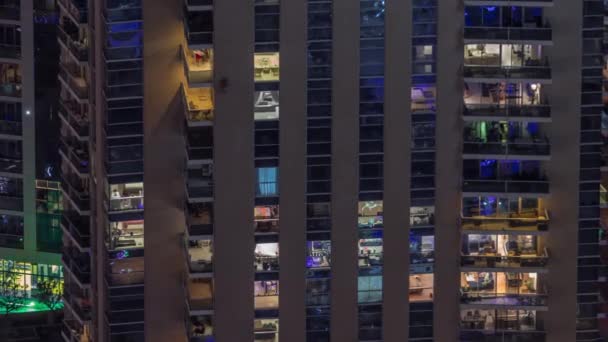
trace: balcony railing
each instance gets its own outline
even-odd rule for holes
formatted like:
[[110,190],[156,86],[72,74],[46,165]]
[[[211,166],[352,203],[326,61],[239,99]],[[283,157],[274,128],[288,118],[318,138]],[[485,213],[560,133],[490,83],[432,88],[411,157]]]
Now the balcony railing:
[[464,179],[462,185],[463,192],[477,192],[500,193],[549,193],[549,182],[546,180],[526,180],[522,181],[518,180],[470,180]]
[[0,43],[0,58],[19,59],[21,58],[21,47],[20,45],[8,44],[4,44]]
[[63,297],[64,302],[79,316],[82,321],[89,321],[91,318],[91,305],[88,298],[84,297],[77,296],[76,294],[78,290],[70,291],[68,288],[64,288]]
[[194,209],[189,208],[185,210],[186,214],[186,223],[188,227],[188,232],[189,236],[209,236],[213,234],[212,214],[211,210],[206,211],[202,210],[198,212]]
[[85,79],[81,77],[80,72],[75,65],[60,63],[59,74],[59,79],[63,81],[74,93],[79,100],[86,100],[88,97],[88,86]]
[[75,39],[67,33],[60,24],[57,32],[59,41],[65,45],[68,49],[75,59],[81,62],[85,62],[88,61],[88,46],[85,44]]
[[[187,122],[189,126],[208,125],[212,124],[214,117],[214,111],[212,108],[211,88],[207,89],[202,88],[190,90],[188,93],[183,85],[181,90]],[[211,108],[203,108],[205,101],[209,101],[210,106],[205,106]],[[208,89],[208,94],[199,94],[200,91],[204,91]]]
[[0,157],[0,172],[21,174],[23,170],[22,165],[23,167],[23,161],[19,158],[20,159],[14,158],[6,158]]
[[463,111],[463,116],[467,117],[469,116],[473,117],[477,116],[496,117],[510,117],[519,118],[523,117],[536,118],[549,118],[551,115],[551,105],[506,105],[478,104],[466,104]]
[[552,29],[548,27],[465,27],[464,35],[465,39],[478,40],[489,40],[512,41],[552,41]]
[[502,307],[506,308],[511,307],[528,307],[547,306],[547,295],[541,294],[525,294],[491,293],[489,294],[481,292],[462,292],[460,299],[460,304],[469,304],[496,307]]
[[461,267],[467,267],[494,268],[543,268],[547,266],[549,257],[546,248],[541,255],[524,255],[514,256],[486,255],[461,255]]
[[89,159],[88,152],[83,148],[75,148],[70,145],[64,138],[60,139],[59,150],[71,163],[76,170],[81,173],[89,173]]
[[548,65],[530,66],[472,66],[464,65],[464,78],[496,79],[551,79],[551,69]]
[[475,142],[465,141],[463,145],[463,153],[466,154],[502,155],[514,155],[537,156],[550,156],[550,144],[547,138],[543,139],[527,140],[520,142],[509,142],[505,143],[497,142]]
[[62,260],[66,268],[83,284],[89,284],[91,275],[90,272],[90,260],[86,254],[80,254],[72,249],[68,248],[64,248],[62,255]]
[[19,193],[13,194],[0,194],[0,209],[22,212],[23,210],[23,195]]
[[122,286],[127,286],[140,285],[144,283],[144,271],[137,271],[129,270],[122,272],[112,272],[110,269],[106,274],[106,279],[109,287]]
[[61,223],[64,228],[77,243],[81,248],[89,248],[91,243],[90,238],[90,224],[88,216],[81,216],[74,212],[65,211],[62,216]]
[[22,90],[22,86],[20,82],[19,83],[13,82],[9,82],[5,83],[0,83],[0,96],[11,97],[21,97]]
[[71,320],[64,320],[61,332],[64,338],[68,342],[78,342],[82,341],[83,335],[83,327],[78,322]]
[[15,5],[11,6],[12,5],[6,5],[0,6],[0,19],[4,20],[8,20],[19,21],[20,19],[20,10],[19,6],[16,2]]
[[11,248],[19,249],[23,249],[24,245],[24,235],[8,234],[0,233],[0,247]]
[[199,31],[195,32],[190,30],[187,20],[184,20],[184,31],[188,44],[193,45],[209,45],[213,44],[213,31]]
[[212,56],[208,56],[206,59],[193,57],[189,51],[184,47],[182,47],[182,56],[184,60],[183,67],[184,65],[184,72],[187,78],[189,84],[203,84],[212,82],[213,78],[213,60]]
[[524,215],[513,213],[503,217],[490,217],[486,216],[466,217],[461,217],[461,226],[464,231],[496,231],[511,230],[534,231],[547,231],[549,223],[549,216],[546,211],[542,213],[533,212],[528,215]]
[[62,115],[63,118],[77,134],[81,137],[87,137],[89,134],[89,130],[88,126],[89,122],[86,112],[84,114],[82,111],[79,104],[60,99],[59,104],[59,115]]
[[72,0],[58,0],[58,3],[63,6],[76,22],[78,24],[82,24],[87,23],[88,19],[88,15],[87,8],[82,6],[76,6]]
[[546,333],[541,331],[529,331],[525,330],[519,331],[511,331],[513,326],[517,327],[518,325],[505,320],[504,328],[499,328],[505,331],[462,331],[460,335],[461,337],[460,341],[472,341],[495,342],[546,342]]
[[72,177],[67,177],[64,173],[61,176],[62,181],[61,183],[61,187],[64,192],[67,196],[76,206],[80,211],[86,211],[90,210],[90,197],[88,193],[87,189],[79,188],[80,186],[73,180],[67,179]]
[[193,146],[187,145],[187,152],[188,160],[205,160],[212,159],[213,157],[213,147],[209,146]]
[[132,211],[139,211],[144,209],[144,196],[131,196],[133,197],[128,197],[114,198],[110,199],[109,211],[113,212]]

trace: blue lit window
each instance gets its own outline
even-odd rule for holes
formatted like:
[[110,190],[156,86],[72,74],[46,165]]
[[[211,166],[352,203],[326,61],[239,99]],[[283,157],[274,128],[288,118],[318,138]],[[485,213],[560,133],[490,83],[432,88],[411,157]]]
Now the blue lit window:
[[264,197],[273,196],[278,196],[278,167],[262,167],[256,169],[257,184],[256,189],[256,195]]

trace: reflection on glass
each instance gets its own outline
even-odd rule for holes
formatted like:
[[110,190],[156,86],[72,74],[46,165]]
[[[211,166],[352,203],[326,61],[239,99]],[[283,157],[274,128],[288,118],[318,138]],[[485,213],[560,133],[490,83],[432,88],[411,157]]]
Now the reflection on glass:
[[254,118],[256,121],[263,120],[275,120],[279,118],[279,91],[256,91],[254,94]]

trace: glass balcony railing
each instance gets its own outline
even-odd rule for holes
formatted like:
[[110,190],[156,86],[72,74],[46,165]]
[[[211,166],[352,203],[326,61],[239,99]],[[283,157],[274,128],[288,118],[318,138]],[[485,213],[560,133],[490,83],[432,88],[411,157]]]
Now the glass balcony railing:
[[62,260],[65,268],[81,283],[86,284],[90,283],[91,271],[90,259],[88,254],[83,253],[79,253],[76,249],[68,247],[64,247],[62,254]]
[[186,212],[186,218],[188,229],[188,234],[191,236],[211,236],[213,233],[213,211],[211,203],[189,203]]
[[24,248],[24,235],[0,233],[0,247],[22,249]]
[[144,209],[144,195],[140,196],[120,197],[111,198],[109,202],[109,211],[112,212],[135,211],[140,211]]
[[463,111],[463,116],[468,117],[474,117],[478,116],[485,117],[510,117],[519,118],[523,117],[538,118],[549,118],[551,115],[551,105],[505,105],[483,104],[466,104]]
[[546,267],[549,259],[547,249],[544,249],[541,254],[535,255],[514,255],[510,256],[492,255],[461,255],[461,267],[467,267],[492,268],[542,268]]
[[62,216],[61,223],[65,231],[67,231],[73,240],[82,248],[89,248],[91,243],[90,236],[90,224],[88,216],[80,216],[75,212],[65,211]]
[[11,158],[3,157],[0,156],[0,172],[11,173],[21,174],[23,170],[23,162],[21,158],[15,157]]
[[86,211],[90,210],[90,197],[88,191],[88,189],[83,187],[81,183],[78,182],[78,176],[72,175],[67,175],[63,172],[61,175],[61,187],[64,192],[71,201],[76,205],[78,209],[82,211]]
[[213,147],[209,146],[193,146],[187,145],[187,152],[188,160],[192,161],[197,160],[208,160],[213,158]]
[[22,212],[23,210],[23,193],[15,193],[13,194],[0,194],[0,209]]
[[212,198],[214,193],[213,188],[213,184],[210,182],[194,180],[187,180],[187,192],[189,200],[195,199]]
[[68,306],[82,321],[87,321],[91,320],[91,304],[89,300],[88,296],[79,296],[78,293],[81,290],[76,287],[72,289],[64,288],[63,296],[63,300],[64,304]]
[[189,84],[204,84],[212,82],[213,78],[213,49],[199,49],[193,50],[183,47],[182,50],[182,56],[185,62],[184,64],[184,72]]
[[481,142],[465,141],[463,145],[463,153],[468,154],[504,155],[546,156],[550,156],[550,144],[548,138],[536,138],[534,139],[521,139],[517,141],[509,142]]
[[60,24],[57,31],[58,39],[68,50],[73,56],[77,61],[84,62],[88,61],[88,46],[84,43],[74,38],[66,32],[64,28]]
[[479,180],[465,179],[462,184],[462,190],[465,192],[479,192],[502,193],[549,193],[549,182],[546,180]]
[[485,216],[461,217],[461,228],[465,231],[501,231],[505,230],[524,231],[547,231],[549,226],[549,216],[546,211],[542,212],[535,211],[528,213],[518,213],[514,212],[498,216]]
[[213,295],[214,297],[213,284],[211,279],[196,279],[199,280],[195,282],[191,279],[186,278],[184,281],[184,292],[186,293],[187,303],[190,311],[208,311],[213,310]]
[[552,41],[552,29],[549,27],[465,27],[464,35],[465,39],[476,40],[489,40],[512,41]]
[[22,86],[20,82],[19,83],[13,82],[7,82],[5,83],[0,83],[0,98],[1,96],[10,97],[21,97],[22,90]]
[[214,118],[213,93],[212,88],[193,88],[187,89],[182,85],[182,96],[187,122],[189,126],[198,126],[211,125]]
[[22,134],[22,124],[20,121],[0,120],[0,134],[10,135],[17,136],[21,136]]
[[187,41],[190,46],[196,45],[197,46],[210,46],[213,42],[213,18],[212,20],[213,12],[211,11],[198,11],[186,13],[186,17],[184,21],[184,31]]
[[190,7],[203,6],[212,6],[213,4],[213,0],[185,0],[186,5]]
[[89,158],[88,151],[86,151],[84,147],[77,144],[71,144],[67,142],[65,138],[61,137],[59,147],[59,152],[67,159],[78,172],[83,173],[89,173]]
[[539,294],[520,294],[498,293],[490,294],[486,293],[462,292],[460,299],[460,304],[469,304],[502,307],[507,307],[511,306],[520,307],[530,307],[547,306],[547,295]]
[[144,271],[139,271],[128,269],[123,269],[118,271],[108,271],[106,275],[106,279],[108,286],[112,287],[127,286],[131,286],[140,285],[144,283]]
[[0,58],[19,59],[21,58],[21,47],[20,45],[8,44],[4,44],[0,43]]
[[68,86],[70,90],[74,93],[77,98],[84,101],[88,98],[88,85],[84,77],[80,74],[80,70],[76,65],[70,64],[60,63],[59,74],[59,79]]
[[551,69],[548,65],[526,66],[503,66],[481,65],[464,65],[464,78],[494,79],[551,79]]
[[20,19],[20,11],[19,2],[13,1],[8,1],[4,4],[0,5],[0,19],[4,20],[8,20],[19,21]]
[[[86,5],[86,2],[69,0],[57,0],[60,6],[64,7],[68,13],[76,22],[76,24],[84,24],[88,22],[88,13]],[[76,2],[81,2],[81,4],[76,5]]]
[[87,137],[89,134],[89,120],[86,112],[82,110],[81,105],[73,101],[63,100],[65,99],[59,99],[59,114],[77,134],[81,137]]

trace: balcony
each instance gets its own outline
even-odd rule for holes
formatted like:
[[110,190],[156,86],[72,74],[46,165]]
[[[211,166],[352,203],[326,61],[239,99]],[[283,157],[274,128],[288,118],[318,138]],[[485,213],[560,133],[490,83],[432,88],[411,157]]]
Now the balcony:
[[21,57],[21,47],[20,45],[0,43],[0,58],[9,59],[20,59]]
[[254,281],[254,310],[274,310],[278,309],[279,305],[279,281],[275,280],[268,280],[264,281]]
[[461,272],[461,292],[460,303],[466,305],[473,305],[480,308],[498,308],[513,309],[529,307],[547,307],[547,296],[544,287],[546,280],[543,274],[535,273],[482,272]]
[[189,202],[193,203],[208,202],[213,201],[213,196],[214,190],[213,181],[211,176],[199,176],[195,174],[192,170],[188,170],[188,175],[186,183],[186,190]]
[[211,313],[213,309],[213,284],[212,279],[204,278],[196,278],[194,279],[186,279],[184,284],[188,307],[191,315],[198,315]]
[[256,206],[254,209],[254,230],[255,234],[274,234],[279,232],[279,205],[267,205],[265,206]]
[[4,120],[0,120],[0,135],[21,136],[22,134],[22,125],[21,121]]
[[207,237],[211,237],[213,234],[213,203],[187,203],[186,218],[188,229],[188,233],[189,237],[195,239]]
[[185,243],[184,247],[186,256],[187,264],[191,277],[211,276],[211,272],[213,271],[213,260],[212,240],[208,239],[202,240],[185,239]]
[[188,11],[185,13],[184,24],[184,31],[189,48],[209,48],[213,43],[213,11],[206,11]]
[[[521,341],[532,341],[537,342],[544,341],[544,326],[542,318],[542,313],[532,310],[491,310],[467,309],[460,312],[460,325],[462,333],[468,337],[462,340],[471,341],[489,341],[487,338],[493,335],[500,338],[490,341],[520,341],[516,339],[517,334],[525,336],[535,337],[532,339],[525,339]],[[478,336],[480,339],[473,338]],[[542,337],[541,340],[536,338]]]
[[61,331],[61,334],[65,342],[74,342],[89,341],[89,339],[85,336],[83,326],[82,324],[73,320],[64,319]]
[[193,11],[209,9],[210,6],[213,6],[213,0],[184,0],[186,5],[187,6],[189,10],[195,10]]
[[213,315],[197,315],[195,316],[191,316],[189,320],[187,319],[185,323],[188,333],[188,337],[190,342],[210,342],[214,341],[213,336],[214,329],[213,326]]
[[90,272],[91,272],[90,258],[88,254],[79,252],[78,250],[72,247],[64,247],[62,254],[62,261],[65,268],[70,272],[81,287],[90,283],[91,276]]
[[77,172],[81,174],[85,174],[89,172],[89,155],[84,144],[79,143],[77,140],[64,137],[60,138],[59,150],[60,154],[64,157],[64,159],[69,161],[72,166]]
[[21,174],[23,171],[23,162],[21,158],[13,157],[7,157],[9,156],[4,157],[0,156],[0,173],[17,174]]
[[279,247],[278,243],[274,242],[269,242],[267,243],[257,243],[255,247],[254,254],[254,268],[255,272],[277,272],[279,269]]
[[57,0],[58,4],[63,8],[74,22],[76,24],[86,24],[88,21],[88,17],[87,2],[82,0]]
[[115,259],[111,261],[106,272],[106,281],[109,288],[120,287],[134,287],[135,292],[139,293],[143,289],[144,279],[144,262],[143,257],[129,257],[121,259]]
[[186,120],[189,127],[206,126],[212,125],[214,117],[213,92],[213,88],[192,88],[186,89],[186,87],[182,85],[182,98],[184,105]]
[[190,49],[187,47],[182,47],[182,55],[184,62],[184,73],[191,88],[200,87],[210,87],[213,80],[213,50],[209,48],[205,49]]
[[76,206],[80,212],[86,212],[90,210],[90,198],[89,194],[88,183],[85,179],[85,181],[78,176],[73,174],[68,174],[62,171],[61,176],[61,187],[64,193]]
[[82,109],[87,107],[83,106],[75,101],[60,99],[59,102],[59,116],[73,131],[79,138],[87,138],[89,135],[89,121],[86,109]]
[[13,193],[6,193],[0,194],[0,209],[5,210],[19,212],[23,212],[23,194],[20,192],[15,192]]
[[[489,84],[497,80],[520,79],[524,80],[528,79],[535,80],[539,83],[550,83],[551,75],[551,70],[547,56],[542,56],[542,47],[537,45],[528,46],[505,44],[467,44],[464,49],[464,77],[470,79],[487,79]],[[465,80],[469,82],[473,80]]]
[[81,249],[86,249],[90,248],[91,241],[90,238],[90,224],[88,216],[81,216],[74,212],[64,211],[62,216],[61,223],[64,230]]
[[0,97],[21,97],[22,88],[21,73],[21,68],[19,64],[5,63],[0,63]]
[[213,158],[213,127],[196,127],[188,130],[186,141],[188,164],[200,164]]
[[63,301],[65,306],[66,306],[73,312],[80,322],[91,321],[91,303],[89,298],[83,290],[76,286],[72,286],[71,288],[64,288],[63,297]]
[[546,267],[548,260],[548,255],[546,249],[545,249],[542,255],[531,255],[507,256],[485,255],[461,255],[461,266],[464,268],[537,268],[542,268]]
[[59,79],[62,84],[69,90],[79,103],[87,103],[88,95],[89,88],[86,80],[80,67],[74,64],[65,63],[61,62],[59,70]]
[[4,1],[0,6],[0,20],[16,21],[20,21],[20,4],[19,0],[12,0]]
[[463,116],[466,121],[481,120],[475,117],[487,117],[487,120],[507,120],[512,117],[515,120],[522,120],[528,118],[535,118],[534,122],[543,121],[550,121],[551,108],[549,104],[548,94],[549,86],[536,83],[508,83],[504,82],[496,83],[487,83],[465,82],[464,101],[465,105]]
[[[549,131],[548,126],[532,122],[508,122],[508,123],[492,121],[477,121],[473,122],[466,122],[463,133],[463,154],[493,156],[500,156],[492,159],[504,159],[503,155],[516,156],[527,156],[527,159],[547,159],[550,155],[550,142],[546,135]],[[476,159],[471,156],[464,159]]]
[[63,45],[76,61],[81,62],[88,62],[88,47],[86,43],[78,39],[78,33],[77,31],[71,34],[67,33],[70,30],[62,25],[58,26],[57,34],[58,40],[61,45]]

